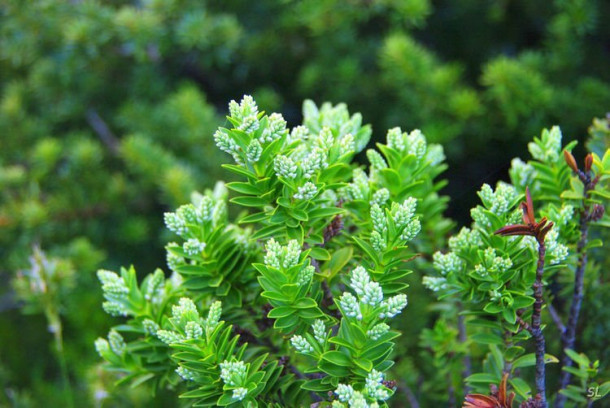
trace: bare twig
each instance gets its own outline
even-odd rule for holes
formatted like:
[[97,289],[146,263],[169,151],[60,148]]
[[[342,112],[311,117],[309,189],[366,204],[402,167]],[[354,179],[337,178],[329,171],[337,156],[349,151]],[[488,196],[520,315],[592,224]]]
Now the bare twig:
[[118,155],[119,151],[119,141],[115,135],[114,135],[105,121],[100,116],[95,109],[88,109],[86,115],[87,120],[89,124],[104,144],[105,144],[112,154]]
[[[458,314],[458,323],[457,321],[458,329],[458,337],[459,341],[463,344],[467,342],[467,333],[465,323],[465,318],[462,314]],[[471,362],[469,353],[465,353],[463,360],[464,367],[462,371],[462,375],[463,379],[469,377],[471,373]],[[464,390],[467,394],[470,388],[467,386],[465,386]],[[461,312],[461,305],[459,305],[459,309]]]
[[563,336],[566,329],[565,326],[562,321],[561,317],[555,308],[550,301],[548,303],[547,301],[547,306],[549,313],[551,317],[561,334]]
[[411,389],[405,382],[401,381],[398,386],[399,390],[403,393],[404,393],[410,406],[410,408],[420,408],[419,402],[418,401],[415,395]]

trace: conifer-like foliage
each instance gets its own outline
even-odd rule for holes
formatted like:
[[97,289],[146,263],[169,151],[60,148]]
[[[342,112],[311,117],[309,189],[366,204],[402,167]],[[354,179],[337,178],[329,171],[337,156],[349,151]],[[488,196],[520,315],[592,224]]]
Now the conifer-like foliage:
[[[227,127],[219,128],[214,137],[219,148],[232,156],[234,163],[222,166],[241,177],[241,181],[222,184],[164,216],[166,225],[178,241],[167,244],[167,263],[173,274],[168,279],[160,269],[138,284],[134,269],[98,272],[105,298],[104,309],[112,315],[128,317],[127,323],[111,330],[107,339],[97,339],[96,347],[111,369],[127,374],[120,381],[151,382],[156,387],[176,386],[182,396],[201,406],[295,406],[328,400],[329,390],[333,406],[384,406],[396,388],[385,380],[398,334],[390,326],[407,305],[406,285],[402,278],[411,272],[405,263],[415,255],[408,246],[430,245],[430,238],[444,232],[450,224],[441,217],[444,201],[437,196],[437,178],[444,158],[441,146],[429,145],[419,130],[407,133],[396,127],[388,132],[386,144],[367,151],[370,164],[367,169],[352,163],[354,155],[364,150],[372,133],[359,114],[350,115],[344,105],[304,103],[304,124],[290,129],[281,115],[261,113],[250,95],[238,102],[231,101]],[[228,203],[241,209],[232,223],[227,212],[228,189],[234,192]]]
[[[367,150],[368,168],[353,164],[354,155],[364,150],[371,133],[359,114],[350,115],[344,105],[303,103],[304,124],[289,129],[281,114],[260,112],[252,96],[229,103],[228,127],[219,127],[214,136],[219,148],[232,156],[233,163],[222,165],[241,179],[194,196],[192,202],[164,215],[166,227],[178,238],[166,246],[170,278],[159,269],[139,283],[133,268],[99,272],[107,313],[129,319],[95,344],[109,369],[123,373],[119,382],[150,383],[156,389],[170,387],[197,406],[384,406],[397,389],[392,373],[393,359],[404,357],[409,351],[394,348],[401,334],[391,328],[400,315],[408,313],[405,277],[411,273],[406,264],[416,256],[414,249],[427,249],[446,233],[451,224],[441,217],[445,201],[439,197],[437,177],[444,168],[442,147],[428,143],[421,131],[388,130],[386,144]],[[588,240],[588,230],[608,225],[604,209],[610,165],[610,148],[601,156],[591,152],[580,169],[571,152],[576,143],[563,146],[561,130],[554,126],[528,145],[532,161],[513,160],[510,183],[500,181],[494,189],[485,183],[479,193],[481,204],[471,210],[473,224],[448,239],[449,250],[434,253],[432,265],[438,274],[423,277],[423,284],[437,294],[445,315],[421,337],[422,346],[433,349],[433,359],[448,381],[449,396],[438,395],[425,401],[461,398],[466,393],[465,406],[479,406],[494,398],[508,406],[513,399],[525,407],[565,406],[565,398],[581,402],[589,389],[608,389],[596,376],[599,364],[574,351],[585,273],[595,265],[595,256],[588,261],[587,252],[601,244],[599,240]],[[546,364],[560,363],[559,385],[549,383]],[[490,384],[501,384],[502,392],[487,396],[483,394]],[[571,384],[573,375],[581,384]]]
[[[258,306],[286,311],[283,299],[251,300],[258,292],[283,293],[270,279],[259,283],[260,275],[275,273],[263,262],[270,238],[287,249],[295,239],[301,251],[298,264],[314,267],[312,286],[300,299],[323,293],[317,309],[339,321],[342,315],[335,303],[346,291],[359,301],[359,294],[347,286],[351,270],[361,265],[389,299],[410,285],[408,318],[384,322],[404,334],[396,342],[390,376],[410,403],[456,405],[467,391],[461,379],[478,370],[483,348],[471,342],[471,310],[508,306],[507,316],[520,311],[511,300],[530,296],[528,284],[494,276],[492,285],[501,297],[491,303],[478,285],[476,308],[454,293],[439,301],[421,285],[444,285],[432,264],[461,264],[496,271],[508,265],[494,264],[496,257],[513,261],[519,277],[535,264],[536,243],[523,237],[529,248],[514,259],[501,248],[499,235],[492,240],[493,253],[460,255],[446,241],[462,227],[481,183],[494,187],[515,155],[523,156],[528,140],[542,128],[557,123],[568,138],[583,141],[591,116],[603,117],[610,103],[610,72],[607,68],[610,3],[601,1],[559,0],[548,2],[515,1],[343,0],[310,1],[152,0],[7,0],[0,4],[0,276],[7,283],[0,291],[0,390],[0,406],[64,405],[70,400],[133,406],[149,400],[147,387],[112,389],[113,375],[98,368],[91,344],[112,318],[100,311],[95,269],[135,264],[138,282],[162,263],[166,245],[168,262],[183,279],[179,295],[193,298],[202,317],[207,313],[207,299],[218,298],[223,303],[223,318],[254,347],[247,334],[261,334],[244,315],[267,316]],[[546,282],[542,324],[558,327],[557,336],[547,336],[547,350],[562,363],[549,366],[549,394],[557,377],[562,389],[583,381],[570,395],[573,401],[597,380],[582,377],[586,361],[600,361],[598,378],[607,378],[609,315],[603,300],[610,294],[604,275],[609,260],[597,239],[608,241],[607,218],[586,222],[586,251],[578,251],[582,214],[596,209],[605,178],[592,190],[560,158],[551,166],[542,144],[528,163],[515,161],[510,188],[483,188],[479,222],[489,210],[505,222],[520,222],[514,210],[530,188],[538,222],[544,215],[555,225],[548,233],[547,264],[567,248],[567,258],[549,268],[554,277]],[[279,114],[257,117],[251,104],[231,106],[230,119],[224,119],[226,103],[245,92],[253,94],[261,107],[283,113],[290,124],[301,122],[301,100],[344,102],[364,115],[370,127],[341,107],[305,105],[302,128],[288,128]],[[586,149],[602,159],[608,146],[608,120],[596,119]],[[280,316],[284,337],[320,320],[330,330],[333,319]],[[172,405],[177,384],[150,380],[159,387],[153,404]],[[219,207],[213,220],[197,212],[230,199],[225,216]],[[585,171],[583,143],[573,149],[578,171]],[[573,285],[581,253],[587,256],[580,283]],[[410,267],[418,272],[408,276],[397,259],[412,259]],[[567,346],[589,353],[586,360],[561,350]],[[494,200],[511,200],[510,218]],[[443,151],[436,143],[442,143],[452,170],[439,177],[446,168]],[[562,325],[548,320],[551,304]],[[289,355],[265,346],[271,358]],[[573,213],[565,225],[558,225],[557,217],[568,217],[570,205]],[[278,271],[294,284],[293,271]],[[169,230],[159,214],[176,211],[168,216]],[[214,131],[219,145],[230,157],[214,148]],[[525,340],[526,353],[533,352],[531,340]],[[569,365],[568,375],[559,373],[559,366]],[[233,156],[228,170],[219,167]],[[125,310],[108,304],[114,314]],[[352,384],[364,396],[371,394]]]

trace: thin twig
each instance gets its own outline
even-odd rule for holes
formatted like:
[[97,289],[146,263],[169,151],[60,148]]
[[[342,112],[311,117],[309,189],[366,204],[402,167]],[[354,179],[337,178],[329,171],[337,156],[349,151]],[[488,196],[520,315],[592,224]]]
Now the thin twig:
[[420,408],[420,407],[419,403],[415,395],[411,389],[405,382],[401,381],[398,385],[399,390],[403,393],[404,393],[410,405],[410,408]]
[[[462,314],[458,314],[458,338],[461,344],[465,344],[467,341],[467,334],[465,322],[465,318]],[[469,353],[465,353],[463,359],[464,367],[462,371],[463,380],[471,375],[471,362]],[[466,395],[471,387],[465,386],[464,389]],[[459,311],[463,310],[462,309],[461,304],[458,304]]]
[[86,115],[87,121],[91,127],[106,146],[110,150],[112,154],[117,155],[119,152],[119,145],[120,143],[116,136],[114,135],[105,121],[101,117],[95,109],[88,109]]
[[555,324],[560,332],[562,337],[563,337],[566,329],[565,326],[562,321],[561,317],[555,308],[550,301],[548,302],[547,303],[547,307],[550,315]]

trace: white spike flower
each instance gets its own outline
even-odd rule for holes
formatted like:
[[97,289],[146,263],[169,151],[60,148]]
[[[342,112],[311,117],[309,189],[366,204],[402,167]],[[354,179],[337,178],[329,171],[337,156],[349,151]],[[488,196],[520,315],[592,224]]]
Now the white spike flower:
[[391,318],[395,316],[401,312],[407,305],[407,296],[403,294],[399,294],[388,299],[382,302],[382,311],[379,316],[381,318]]
[[307,339],[299,335],[296,335],[291,338],[291,342],[293,346],[298,352],[303,353],[309,353],[314,351],[314,349]]

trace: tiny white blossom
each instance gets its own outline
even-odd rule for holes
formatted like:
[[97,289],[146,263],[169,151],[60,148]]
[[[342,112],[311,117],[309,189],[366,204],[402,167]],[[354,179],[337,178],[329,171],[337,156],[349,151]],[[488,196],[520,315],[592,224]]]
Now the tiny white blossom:
[[296,335],[291,338],[291,342],[293,346],[298,352],[303,353],[309,353],[314,351],[314,349],[307,339],[299,335]]
[[376,340],[389,331],[390,327],[386,324],[384,323],[380,323],[376,325],[371,329],[367,331],[367,337],[368,335],[371,339]]
[[370,212],[373,225],[373,229],[383,236],[387,231],[387,221],[384,212],[378,204],[374,203],[371,207],[371,212]]
[[208,315],[204,323],[206,331],[206,333],[210,333],[218,326],[222,311],[222,303],[219,301],[215,301],[211,306],[209,310]]
[[299,272],[297,276],[297,284],[300,286],[306,285],[310,283],[313,277],[315,271],[315,267],[311,265],[308,265],[308,266],[302,269]]
[[393,149],[403,152],[406,150],[405,138],[402,131],[399,127],[396,127],[388,130],[386,138],[388,146]]
[[337,388],[335,391],[335,393],[340,401],[344,402],[348,402],[352,397],[354,393],[353,387],[351,385],[339,384],[338,384]]
[[433,263],[434,267],[438,270],[444,275],[456,273],[460,271],[463,266],[463,261],[453,252],[451,252],[444,254],[440,252],[436,252],[433,256]]
[[250,162],[254,162],[252,163],[258,162],[262,153],[263,149],[263,148],[258,140],[254,139],[253,139],[248,146],[246,152],[246,156]]
[[370,203],[371,205],[376,204],[381,207],[382,206],[389,200],[390,196],[388,189],[384,188],[380,189],[374,193],[372,199]]
[[362,303],[370,305],[375,307],[383,301],[383,292],[381,286],[376,282],[370,282],[365,286],[363,295],[361,298]]
[[189,339],[195,339],[200,338],[203,334],[203,329],[200,324],[196,323],[198,322],[191,321],[186,324],[185,329],[186,338]]
[[383,301],[382,306],[382,311],[379,316],[381,318],[391,318],[395,316],[401,312],[407,305],[407,296],[403,294],[399,294],[392,297],[388,299]]
[[284,257],[282,265],[286,270],[298,264],[299,259],[301,252],[301,248],[297,240],[290,240],[284,250]]
[[416,129],[411,132],[407,137],[407,142],[409,147],[407,153],[415,155],[419,160],[425,155],[427,146],[425,137],[420,130]]
[[294,194],[293,198],[297,199],[304,200],[311,200],[317,193],[317,188],[313,183],[309,182],[308,182],[303,185],[304,186],[298,187],[298,192]]
[[164,330],[158,330],[156,334],[157,337],[163,342],[167,344],[170,344],[182,342],[185,338],[181,335],[178,333],[172,331]]
[[368,149],[366,153],[369,161],[373,169],[381,170],[387,168],[388,166],[384,158],[382,157],[380,153],[373,149]]
[[107,340],[102,338],[97,338],[99,339],[96,339],[94,344],[95,348],[99,355],[103,357],[103,354],[109,351],[111,349]]
[[187,254],[192,256],[199,255],[203,252],[206,246],[206,242],[202,242],[195,238],[189,238],[183,245],[183,249]]
[[437,292],[443,290],[447,288],[447,283],[446,278],[442,277],[435,277],[425,276],[422,278],[422,282],[425,287],[434,292]]
[[313,324],[312,327],[314,335],[314,338],[322,345],[324,345],[326,337],[326,329],[325,325],[323,321],[319,319],[316,319]]
[[248,391],[246,388],[242,387],[239,387],[233,390],[232,398],[241,401],[246,396]]
[[352,275],[350,283],[351,288],[355,291],[358,296],[363,296],[365,292],[365,287],[370,283],[370,277],[367,271],[362,266],[358,266],[352,271]]
[[235,361],[231,362],[226,360],[223,363],[219,364],[221,371],[220,376],[223,381],[226,385],[236,387],[241,386],[245,379],[247,371],[247,367],[243,361]]
[[123,338],[116,330],[112,329],[108,335],[108,341],[110,348],[116,355],[120,355],[124,354],[126,346],[125,342]]
[[288,179],[295,179],[297,176],[297,167],[293,160],[288,157],[284,155],[277,155],[274,161],[274,168],[277,176],[282,177]]
[[196,378],[197,374],[196,373],[181,366],[180,365],[175,371],[181,378],[188,381],[192,381]]
[[350,317],[354,317],[360,320],[363,318],[358,301],[352,294],[348,292],[344,292],[340,299],[340,303],[341,307],[345,313],[346,316]]

